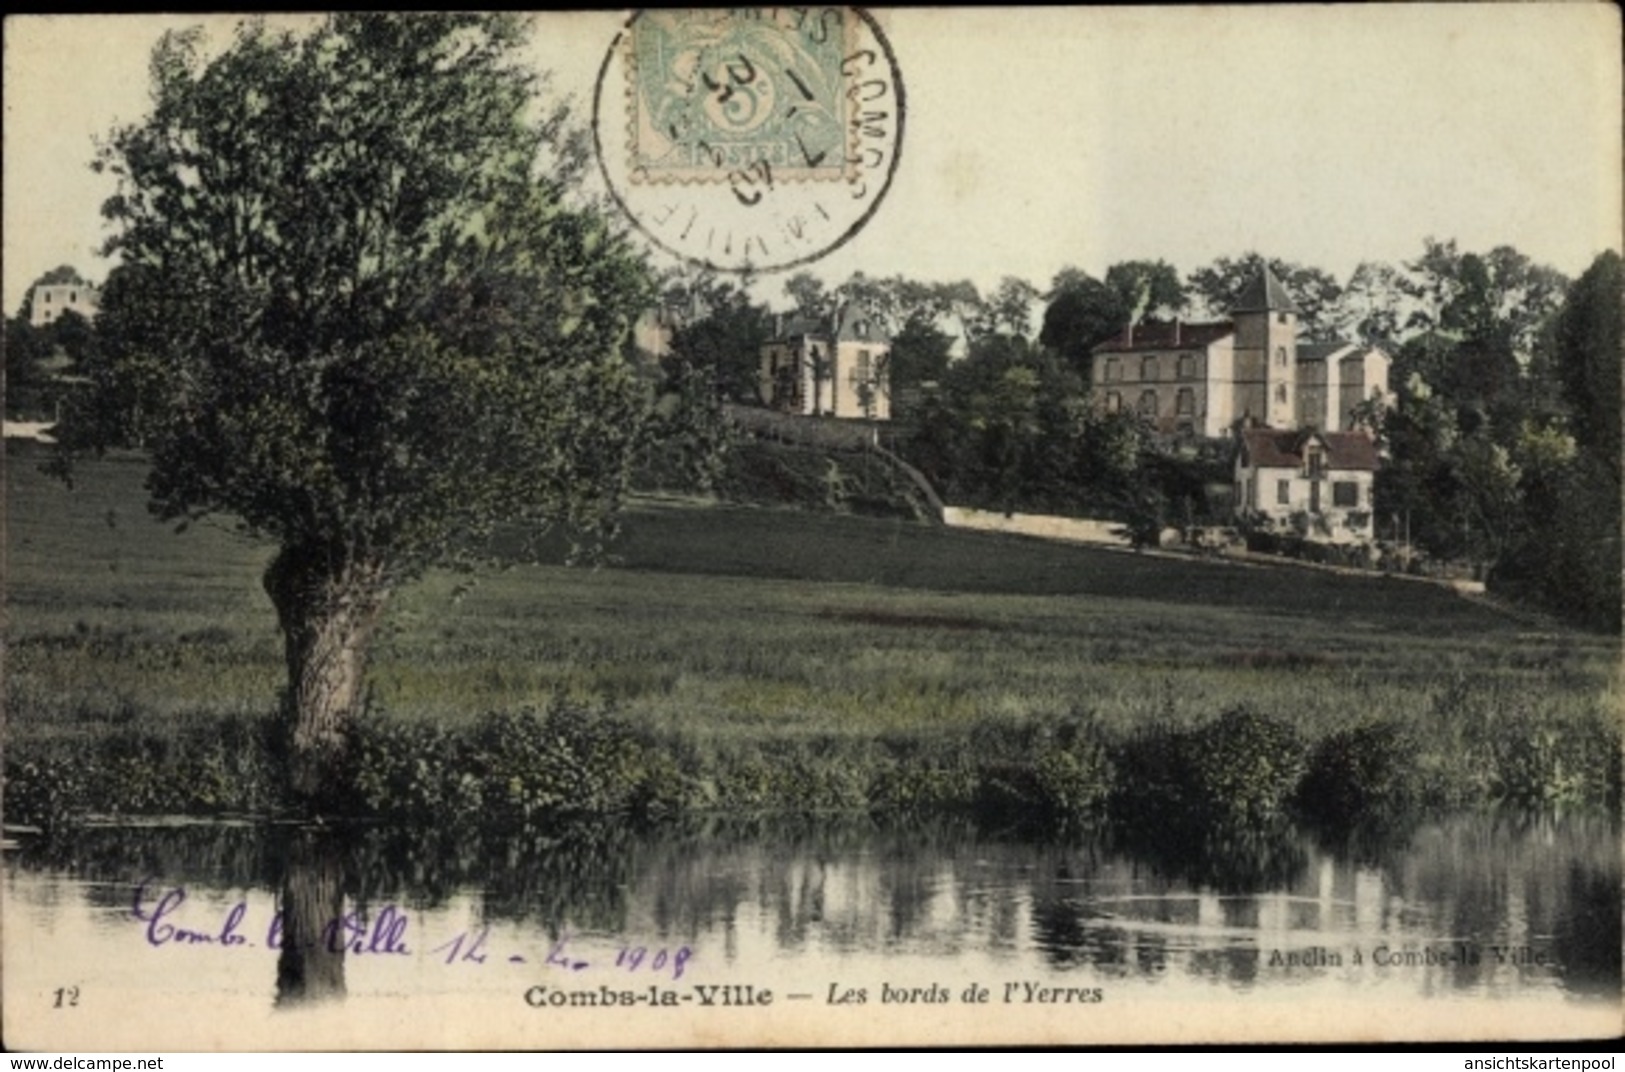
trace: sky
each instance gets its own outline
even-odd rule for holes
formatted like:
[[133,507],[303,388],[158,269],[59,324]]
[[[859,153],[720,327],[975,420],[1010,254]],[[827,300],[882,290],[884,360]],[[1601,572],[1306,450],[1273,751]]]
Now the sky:
[[[1507,244],[1572,276],[1621,240],[1621,60],[1619,12],[1605,4],[1422,5],[878,10],[907,90],[907,123],[896,177],[884,203],[853,241],[809,267],[831,284],[854,272],[993,285],[1010,274],[1043,286],[1065,265],[1099,274],[1118,260],[1163,258],[1182,271],[1250,251],[1320,267],[1345,280],[1362,260],[1414,260],[1430,235],[1476,251]],[[97,253],[106,235],[98,207],[114,190],[110,179],[90,172],[95,138],[147,111],[147,54],[164,28],[204,24],[221,47],[229,42],[231,17],[10,16],[5,23],[4,304],[14,313],[33,278],[64,262],[101,281],[110,267]],[[623,13],[539,14],[530,55],[587,116],[603,54],[624,19]]]

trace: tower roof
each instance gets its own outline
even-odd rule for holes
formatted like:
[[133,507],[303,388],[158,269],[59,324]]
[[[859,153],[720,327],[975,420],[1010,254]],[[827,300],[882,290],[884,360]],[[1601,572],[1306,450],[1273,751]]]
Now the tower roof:
[[1245,288],[1231,311],[1236,312],[1274,311],[1299,312],[1286,290],[1265,262],[1259,275]]

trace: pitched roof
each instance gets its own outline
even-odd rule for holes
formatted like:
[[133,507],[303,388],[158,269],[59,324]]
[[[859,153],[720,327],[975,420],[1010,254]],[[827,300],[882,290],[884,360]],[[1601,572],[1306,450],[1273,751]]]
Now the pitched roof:
[[806,335],[826,335],[828,325],[815,319],[802,317],[789,317],[783,321],[781,330],[777,334],[777,339],[784,340]]
[[1234,327],[1230,321],[1184,323],[1176,320],[1171,322],[1147,321],[1124,329],[1116,335],[1092,347],[1092,353],[1153,351],[1204,347],[1217,340],[1233,333]]
[[858,305],[850,302],[840,306],[830,318],[821,319],[793,316],[784,318],[772,341],[785,341],[804,336],[845,341],[859,341],[889,345],[890,340],[879,322]]
[[1245,464],[1255,468],[1302,468],[1303,452],[1307,444],[1318,439],[1327,448],[1327,465],[1330,470],[1359,470],[1376,471],[1381,465],[1375,442],[1363,432],[1318,432],[1310,430],[1287,430],[1263,428],[1249,428],[1241,430],[1241,446]]
[[849,302],[840,307],[835,314],[836,326],[835,335],[838,340],[857,340],[866,342],[889,343],[889,339],[880,323],[867,310],[855,303]]
[[1232,308],[1231,312],[1281,311],[1294,313],[1298,311],[1290,296],[1266,263],[1258,276],[1248,284]]

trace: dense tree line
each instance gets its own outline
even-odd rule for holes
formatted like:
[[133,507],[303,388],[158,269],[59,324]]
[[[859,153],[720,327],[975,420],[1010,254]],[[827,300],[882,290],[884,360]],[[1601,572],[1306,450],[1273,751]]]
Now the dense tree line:
[[[1318,267],[1244,253],[1181,274],[1164,260],[1136,260],[1111,265],[1100,278],[1070,265],[1055,274],[1046,291],[1012,277],[983,294],[971,283],[854,276],[834,287],[803,271],[783,286],[795,316],[826,318],[841,301],[860,301],[894,338],[893,389],[912,404],[896,408],[908,436],[902,448],[951,501],[988,507],[1136,518],[1145,526],[1203,516],[1211,504],[1203,490],[1225,474],[1223,458],[1170,454],[1133,416],[1100,414],[1088,398],[1092,349],[1133,322],[1223,317],[1267,263],[1298,305],[1303,342],[1343,340],[1382,347],[1392,358],[1393,408],[1368,406],[1365,418],[1387,452],[1376,500],[1379,537],[1420,555],[1474,566],[1496,587],[1592,624],[1617,627],[1619,616],[1619,261],[1610,253],[1574,283],[1509,246],[1476,253],[1430,237],[1414,261],[1360,264],[1344,283]],[[678,332],[673,351],[688,362],[712,366],[720,391],[736,400],[757,401],[755,369],[774,319],[742,286],[707,281],[701,296],[708,313]]]
[[[761,348],[787,317],[827,321],[843,303],[858,302],[893,340],[888,382],[901,448],[950,501],[993,508],[1137,519],[1141,526],[1220,518],[1209,489],[1228,469],[1222,450],[1170,452],[1131,414],[1105,415],[1090,403],[1091,350],[1133,322],[1223,316],[1267,263],[1299,307],[1303,341],[1347,340],[1383,347],[1392,357],[1393,407],[1368,406],[1365,418],[1386,451],[1375,494],[1378,536],[1418,555],[1475,566],[1497,588],[1590,624],[1618,628],[1620,602],[1619,257],[1605,254],[1575,283],[1507,246],[1476,253],[1430,237],[1417,258],[1399,264],[1363,263],[1342,283],[1321,268],[1244,253],[1183,274],[1163,260],[1136,260],[1110,265],[1100,278],[1070,265],[1056,273],[1045,290],[1010,276],[985,293],[969,282],[854,275],[833,286],[805,271],[788,278],[775,314],[757,280],[674,270],[657,282],[673,330],[659,369],[667,398],[680,400],[680,425],[709,427],[720,442],[721,426],[696,419],[718,400],[764,405],[759,374]],[[7,326],[7,370],[12,399],[27,398],[47,354],[95,355],[95,332],[71,315],[41,330],[26,327],[26,312]],[[108,292],[114,309],[132,307],[117,292],[130,281],[113,279]]]

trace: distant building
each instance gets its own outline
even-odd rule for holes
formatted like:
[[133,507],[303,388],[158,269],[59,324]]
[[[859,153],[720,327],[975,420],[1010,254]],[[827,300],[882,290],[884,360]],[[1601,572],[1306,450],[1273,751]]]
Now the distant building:
[[856,304],[847,303],[826,320],[778,319],[773,337],[761,346],[760,392],[770,406],[783,412],[848,419],[890,420],[891,414],[889,367],[891,341],[874,320]]
[[51,323],[65,312],[72,311],[89,320],[96,316],[99,305],[99,292],[96,285],[81,281],[66,283],[39,284],[32,289],[30,297],[31,314],[30,319],[31,326],[38,327]]
[[1373,481],[1381,462],[1374,440],[1363,431],[1322,432],[1311,429],[1287,430],[1248,427],[1239,432],[1234,476],[1237,514],[1263,520],[1279,528],[1297,527],[1305,537],[1330,542],[1370,541],[1374,536]]
[[1149,419],[1159,434],[1170,436],[1230,437],[1240,427],[1312,428],[1335,433],[1355,428],[1353,413],[1359,405],[1375,396],[1387,399],[1390,358],[1380,350],[1348,343],[1298,344],[1298,309],[1267,266],[1241,296],[1227,320],[1189,323],[1179,321],[1133,324],[1094,348],[1090,383],[1098,403],[1109,411],[1132,410]]

